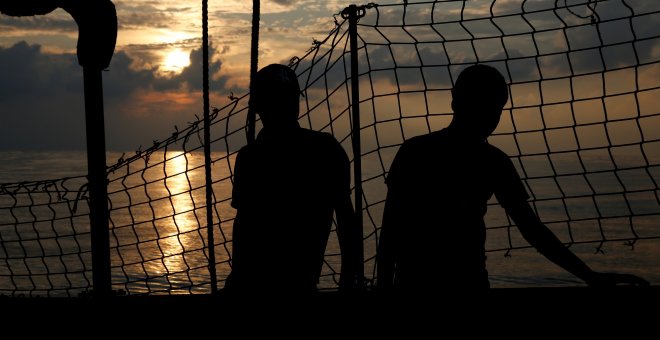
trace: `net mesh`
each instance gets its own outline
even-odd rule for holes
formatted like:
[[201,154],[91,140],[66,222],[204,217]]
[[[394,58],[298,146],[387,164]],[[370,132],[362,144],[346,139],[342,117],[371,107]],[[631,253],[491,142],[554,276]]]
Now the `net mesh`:
[[[362,174],[365,266],[365,278],[373,283],[377,239],[386,192],[384,179],[396,151],[405,139],[445,127],[451,119],[451,87],[459,72],[469,64],[484,63],[498,68],[510,84],[510,96],[499,126],[489,141],[510,155],[528,189],[534,207],[541,218],[566,244],[593,244],[597,252],[609,244],[634,246],[643,240],[660,239],[660,127],[659,97],[660,91],[660,4],[653,1],[426,1],[387,5],[368,4],[358,26],[359,89]],[[207,252],[204,168],[202,149],[202,124],[200,119],[145,150],[122,156],[109,169],[110,228],[113,289],[133,294],[209,293],[210,289]],[[91,260],[86,182],[84,176],[47,181],[0,184],[0,293],[15,295],[74,295],[91,288]],[[294,57],[289,63],[296,71],[305,96],[301,104],[301,124],[308,128],[332,133],[351,156],[351,122],[350,53],[347,22],[337,14],[333,31],[323,40],[315,42],[302,58]],[[220,286],[230,270],[231,231],[235,211],[230,207],[233,165],[236,152],[245,145],[248,94],[213,112],[211,131],[212,145],[216,267]],[[528,246],[494,199],[486,216],[488,240],[487,251],[509,253]],[[334,230],[327,249],[320,288],[336,288],[339,268],[339,250]],[[276,278],[264,278],[264,285]]]

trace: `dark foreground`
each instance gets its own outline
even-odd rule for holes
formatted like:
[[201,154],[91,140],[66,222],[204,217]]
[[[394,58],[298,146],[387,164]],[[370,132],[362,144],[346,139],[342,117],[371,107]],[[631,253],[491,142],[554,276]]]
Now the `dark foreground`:
[[69,330],[75,332],[90,326],[92,338],[99,338],[106,331],[112,332],[122,330],[127,336],[147,333],[173,335],[168,332],[212,331],[211,338],[226,338],[222,335],[239,333],[244,336],[228,338],[245,338],[249,335],[266,334],[275,336],[300,334],[309,337],[315,329],[331,335],[338,330],[360,330],[363,335],[380,334],[391,340],[395,334],[418,335],[411,338],[436,338],[447,331],[460,332],[459,338],[487,335],[491,332],[506,336],[521,335],[532,338],[543,338],[555,334],[571,337],[578,334],[591,335],[629,335],[637,334],[655,337],[660,333],[660,286],[645,287],[621,287],[602,289],[584,287],[558,288],[493,289],[483,294],[456,292],[448,294],[423,294],[397,295],[366,292],[351,294],[336,292],[324,292],[311,296],[266,295],[258,297],[238,297],[221,292],[216,295],[136,296],[123,296],[104,299],[96,298],[16,298],[0,297],[0,321],[5,329],[28,322],[38,327],[50,324],[61,325],[53,330],[60,332]]

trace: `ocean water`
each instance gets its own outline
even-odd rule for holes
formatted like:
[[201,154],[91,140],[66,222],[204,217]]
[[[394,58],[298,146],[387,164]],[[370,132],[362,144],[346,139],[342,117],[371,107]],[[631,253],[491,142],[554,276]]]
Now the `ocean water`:
[[[172,151],[155,153],[148,159],[139,159],[128,166],[119,167],[110,176],[109,193],[111,204],[111,250],[113,283],[115,288],[127,290],[131,293],[161,292],[192,293],[208,291],[207,242],[203,157],[200,153],[187,154]],[[30,202],[10,199],[9,188],[5,183],[0,200],[0,293],[17,291],[49,294],[49,289],[69,294],[91,283],[89,233],[85,204],[74,208],[74,192],[84,184],[84,178],[75,178],[86,173],[86,155],[84,151],[0,151],[0,183],[30,182],[72,177],[60,185],[72,191],[59,194],[68,199],[65,204],[43,204],[47,201],[58,203],[51,196],[45,201],[35,195]],[[630,226],[628,217],[605,220],[598,229],[586,222],[584,227],[578,223],[569,230],[560,222],[548,224],[563,241],[572,236],[577,243],[570,246],[573,251],[595,270],[637,274],[656,284],[660,284],[660,230],[656,200],[632,195],[628,204],[641,213]],[[487,254],[491,285],[496,288],[505,287],[572,286],[584,283],[550,262],[531,248],[506,250],[509,246],[526,247],[515,228],[497,228],[508,223],[499,206],[492,205],[486,218],[488,229]],[[228,261],[231,250],[231,224],[235,211],[230,207],[232,158],[222,153],[213,153],[214,196],[217,202],[213,215],[221,227],[214,230],[217,271],[220,286],[230,270]],[[372,278],[376,243],[374,226],[379,224],[383,204],[374,204],[365,215],[365,270],[367,278]],[[332,288],[337,277],[332,275],[339,267],[339,249],[334,233],[326,251],[326,264],[320,287]],[[377,178],[365,183],[365,196],[372,202],[385,195],[384,184]],[[545,221],[560,221],[563,213],[555,207],[539,204],[537,208]],[[629,238],[634,234],[656,239],[639,239],[632,247],[623,241],[595,242],[603,238]],[[542,183],[533,188],[537,197],[553,197],[552,185]],[[599,206],[615,213],[620,207],[615,195],[608,200],[607,194]],[[380,171],[379,163],[365,161],[363,174],[368,178]],[[108,165],[113,165],[120,159],[128,159],[133,153],[108,152]],[[602,189],[616,185],[603,179]],[[7,207],[23,204],[27,207],[12,210]],[[11,222],[21,220],[20,232]],[[264,278],[264,286],[270,280],[275,278]],[[59,216],[74,216],[59,220]]]

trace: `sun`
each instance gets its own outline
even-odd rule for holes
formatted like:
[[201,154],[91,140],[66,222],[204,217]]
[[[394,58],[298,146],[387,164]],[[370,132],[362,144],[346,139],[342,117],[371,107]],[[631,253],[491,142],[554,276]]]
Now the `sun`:
[[186,67],[190,64],[190,59],[189,54],[182,50],[179,49],[168,52],[164,58],[162,66],[163,66],[163,70],[170,72],[180,72]]

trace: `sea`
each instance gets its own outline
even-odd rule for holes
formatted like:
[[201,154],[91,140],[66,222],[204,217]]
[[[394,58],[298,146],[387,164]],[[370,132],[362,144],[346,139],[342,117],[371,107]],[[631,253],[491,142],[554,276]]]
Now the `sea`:
[[[165,158],[170,160],[148,171],[121,170],[110,183],[112,232],[113,284],[132,293],[202,293],[208,291],[207,255],[204,245],[207,240],[205,225],[203,158],[202,153],[193,153],[184,157],[181,151],[158,152],[143,162],[156,164]],[[0,202],[0,267],[0,294],[10,294],[14,291],[50,295],[49,289],[69,294],[76,289],[60,288],[68,286],[83,288],[89,285],[90,275],[76,273],[89,271],[90,260],[89,247],[80,237],[71,237],[64,231],[73,229],[68,223],[76,223],[74,228],[86,236],[86,213],[81,209],[79,218],[56,222],[63,229],[43,231],[38,223],[20,225],[28,231],[22,235],[11,222],[16,217],[6,209],[10,203],[6,197]],[[501,228],[503,217],[495,213],[497,206],[491,206],[485,222],[489,228],[487,247],[487,264],[492,288],[556,287],[585,285],[580,280],[549,261],[532,248],[527,247],[514,228]],[[571,244],[570,249],[594,270],[635,274],[656,285],[660,284],[660,226],[658,222],[657,202],[650,200],[647,204],[651,218],[634,219],[634,233],[643,237],[632,244],[626,240],[598,242],[600,235],[579,235],[580,229],[565,231],[560,223],[552,228],[563,241],[568,237],[589,242]],[[6,189],[8,183],[41,182],[62,178],[84,176],[87,170],[86,151],[0,151],[0,188]],[[214,163],[214,197],[219,202],[215,209],[221,228],[215,231],[217,272],[220,287],[229,272],[230,242],[222,242],[231,239],[231,220],[236,212],[230,207],[231,185],[229,168],[234,159],[215,151],[212,158],[223,160]],[[365,215],[365,276],[370,280],[374,277],[375,233],[370,223],[378,223],[382,205],[375,204]],[[336,237],[332,237],[327,250],[327,263],[319,286],[331,289],[334,285],[339,264]],[[59,256],[55,262],[43,255],[53,255],[75,241],[82,254]],[[107,152],[107,162],[109,166],[132,156],[134,152]],[[615,219],[603,228],[617,228],[620,220],[624,236],[631,234],[627,219]],[[366,198],[383,196],[384,192],[373,193],[368,190],[385,190],[382,184],[365,186]],[[56,266],[56,272],[71,270],[72,274],[50,275],[47,266]],[[365,173],[378,172],[378,166],[366,162]],[[35,242],[28,235],[42,237],[53,242]],[[37,214],[40,207],[24,210]],[[506,249],[512,243],[516,249]],[[23,253],[28,259],[19,260]],[[51,241],[61,235],[60,241]]]

